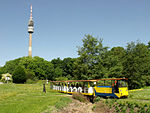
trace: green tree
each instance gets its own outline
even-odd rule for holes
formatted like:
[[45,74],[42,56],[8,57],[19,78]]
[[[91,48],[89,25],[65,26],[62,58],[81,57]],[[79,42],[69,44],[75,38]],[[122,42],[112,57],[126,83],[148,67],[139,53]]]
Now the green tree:
[[19,59],[11,60],[7,62],[6,63],[3,68],[4,73],[8,73],[12,74],[15,69],[18,65],[21,59],[22,58],[17,58]]
[[37,56],[33,57],[22,57],[22,59],[20,61],[19,65],[23,66],[26,70],[28,80],[29,79],[30,79],[34,80],[35,78],[38,79],[36,78],[41,79],[47,79],[51,80],[55,79],[53,77],[54,70],[53,65],[51,62],[44,60],[44,59]]
[[0,68],[0,80],[1,80],[3,72],[3,70],[1,66]]
[[73,75],[74,67],[74,63],[76,60],[76,58],[64,58],[62,63],[63,75],[63,76],[68,78],[69,79],[74,79],[74,73]]
[[150,40],[148,43],[148,49],[150,49]]
[[13,60],[6,62],[5,66],[1,68],[3,68],[3,73],[8,73],[12,74],[18,65],[19,66],[20,66],[24,68],[27,75],[27,79],[31,79],[33,80],[38,78],[39,79],[46,79],[53,80],[55,79],[54,72],[54,67],[52,63],[48,61],[44,60],[44,59],[37,56],[33,57],[24,57]]
[[146,79],[149,77],[150,73],[150,52],[147,46],[144,44],[140,42],[137,42],[137,44],[134,42],[130,42],[132,43],[129,43],[126,50],[126,54],[125,59],[123,64],[124,70],[123,68],[124,72],[124,76],[125,74],[128,79],[129,77],[129,87],[132,88],[139,88],[145,86],[146,82]]
[[78,54],[80,57],[76,60],[75,64],[75,68],[74,73],[76,77],[76,78],[81,79],[89,79],[102,78],[103,76],[104,69],[103,66],[103,58],[105,57],[105,53],[107,52],[108,47],[103,47],[102,40],[103,39],[98,40],[98,39],[90,35],[85,35],[85,36],[82,41],[83,41],[83,45],[82,47],[78,47]]
[[3,67],[0,67],[0,80],[2,76],[2,74],[4,74],[4,70]]
[[113,77],[117,78],[120,77],[124,77],[123,72],[123,67],[122,63],[124,59],[125,53],[125,52],[124,48],[120,47],[114,47],[104,56],[106,56],[104,60],[104,65],[107,72],[105,72],[105,76],[106,75],[111,78]]
[[59,58],[55,59],[54,59],[50,62],[52,63],[54,67],[54,71],[53,76],[54,80],[57,80],[55,79],[63,76],[63,72],[62,63],[63,61]]
[[15,70],[14,70],[12,78],[13,78],[13,82],[16,83],[25,83],[27,79],[25,69],[23,67],[19,66],[18,67],[17,66]]
[[58,67],[56,67],[54,72],[55,74],[55,78],[62,77],[63,73],[63,72],[62,68]]
[[54,68],[58,67],[62,68],[62,63],[63,61],[59,58],[51,60],[51,62],[54,66]]

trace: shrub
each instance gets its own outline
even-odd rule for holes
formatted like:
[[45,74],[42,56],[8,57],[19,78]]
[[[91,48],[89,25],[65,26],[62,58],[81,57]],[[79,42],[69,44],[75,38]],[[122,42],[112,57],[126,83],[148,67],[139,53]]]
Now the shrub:
[[20,66],[19,66],[14,70],[13,74],[12,79],[13,77],[13,82],[16,83],[22,83],[26,82],[27,76],[26,78],[26,73],[24,68]]
[[147,111],[145,112],[150,113],[150,108],[147,108]]
[[[26,83],[29,84],[33,84],[38,82],[38,78],[36,77],[35,77],[31,79],[27,79]],[[45,82],[44,81],[44,83],[45,83]]]
[[134,113],[134,110],[132,109],[131,108],[129,113]]
[[148,107],[147,103],[146,105],[145,103],[144,107]]
[[108,100],[106,98],[105,104],[109,104]]
[[145,108],[146,107],[141,107],[141,111],[142,113],[146,113]]
[[29,70],[27,70],[26,73],[27,79],[29,79],[34,80],[35,76],[35,73]]
[[87,98],[83,95],[80,93],[73,93],[72,98],[73,98],[80,101],[81,102],[88,102]]
[[96,102],[100,101],[100,97],[98,95],[95,99],[94,97],[94,102]]
[[28,84],[32,84],[37,82],[36,81],[29,79],[27,79],[26,83]]
[[119,112],[120,110],[118,106],[116,106],[116,111]]
[[139,107],[138,103],[134,103],[135,107]]
[[126,109],[127,109],[125,105],[122,109],[122,112],[125,113],[126,113]]
[[67,105],[67,104],[71,102],[71,99],[66,97],[61,98],[58,102],[56,102],[55,106],[57,109],[61,109]]
[[93,105],[92,109],[93,111],[96,107],[96,105]]

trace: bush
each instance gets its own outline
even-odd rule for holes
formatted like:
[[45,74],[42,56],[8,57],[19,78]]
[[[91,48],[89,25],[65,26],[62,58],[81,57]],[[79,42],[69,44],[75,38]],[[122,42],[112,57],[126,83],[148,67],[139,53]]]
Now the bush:
[[61,109],[66,106],[68,106],[66,105],[72,101],[70,98],[64,97],[62,98],[57,102],[56,102],[55,106],[57,109]]
[[12,79],[13,77],[13,82],[16,83],[25,83],[27,78],[26,73],[24,68],[20,66],[19,66],[14,70],[13,74]]
[[109,104],[108,100],[106,99],[105,103],[106,105]]
[[100,101],[100,97],[98,95],[95,99],[94,97],[94,103]]
[[127,109],[125,105],[122,109],[122,112],[125,113],[126,113],[126,109]]
[[35,76],[35,73],[29,70],[27,70],[26,73],[27,79],[29,79],[34,80]]
[[37,82],[37,81],[31,79],[27,79],[26,83],[29,84],[33,84]]
[[72,98],[73,98],[80,101],[81,102],[88,102],[87,98],[83,95],[80,93],[73,93]]
[[31,84],[38,83],[38,79],[39,78],[35,77],[31,79],[28,78],[26,82],[27,84]]

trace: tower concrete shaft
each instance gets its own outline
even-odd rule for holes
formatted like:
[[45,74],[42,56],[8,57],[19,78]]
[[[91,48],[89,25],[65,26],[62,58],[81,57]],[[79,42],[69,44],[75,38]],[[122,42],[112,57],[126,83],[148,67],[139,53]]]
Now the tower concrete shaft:
[[31,4],[30,14],[30,18],[28,23],[28,27],[29,39],[29,47],[28,56],[31,56],[32,58],[32,34],[34,31],[34,26],[33,28],[34,24],[33,20],[32,17],[33,19],[32,14],[32,6]]
[[31,56],[32,58],[32,35],[33,34],[29,33],[29,47],[28,56]]

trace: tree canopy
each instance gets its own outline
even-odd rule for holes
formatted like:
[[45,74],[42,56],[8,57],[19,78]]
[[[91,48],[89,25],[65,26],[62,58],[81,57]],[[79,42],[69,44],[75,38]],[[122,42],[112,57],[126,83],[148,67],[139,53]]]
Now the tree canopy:
[[44,60],[44,59],[37,56],[33,57],[24,57],[16,59],[6,62],[6,64],[2,67],[0,67],[0,74],[6,73],[10,73],[11,74],[15,77],[16,76],[20,76],[21,70],[25,73],[26,79],[32,79],[30,80],[38,79],[59,80],[68,80],[75,79],[79,80],[84,79],[91,79],[110,78],[114,78],[125,77],[129,79],[129,88],[138,88],[142,87],[146,85],[150,85],[150,41],[146,44],[140,42],[140,41],[128,43],[126,47],[125,48],[121,47],[114,47],[110,49],[107,47],[103,45],[103,40],[101,39],[96,38],[91,35],[85,35],[85,36],[82,41],[83,43],[82,47],[78,47],[78,52],[77,50],[79,57],[77,58],[67,58],[61,59],[59,58],[48,61]]

